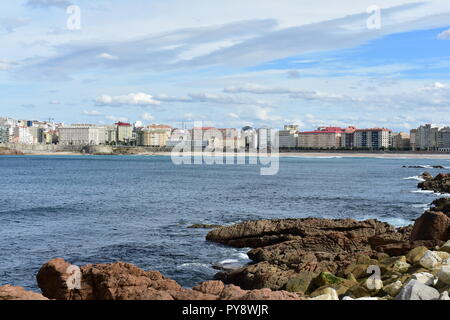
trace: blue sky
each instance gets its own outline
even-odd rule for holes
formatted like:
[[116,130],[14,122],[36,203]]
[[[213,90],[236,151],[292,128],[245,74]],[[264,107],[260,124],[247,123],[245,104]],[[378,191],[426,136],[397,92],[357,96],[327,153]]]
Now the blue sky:
[[[404,132],[426,122],[450,126],[450,8],[447,1],[363,0],[357,1],[324,1],[281,0],[276,2],[249,0],[243,1],[169,0],[165,1],[139,0],[120,1],[106,0],[8,0],[0,2],[0,116],[28,119],[44,120],[50,117],[65,123],[112,123],[118,120],[164,123],[179,126],[182,121],[204,121],[205,125],[221,127],[241,127],[245,125],[282,127],[286,123],[295,123],[305,130],[326,125],[369,127],[382,126]],[[81,14],[81,30],[68,30],[67,6],[77,5]],[[381,20],[380,29],[369,29],[366,24],[371,15],[365,10],[372,5],[380,7]]]

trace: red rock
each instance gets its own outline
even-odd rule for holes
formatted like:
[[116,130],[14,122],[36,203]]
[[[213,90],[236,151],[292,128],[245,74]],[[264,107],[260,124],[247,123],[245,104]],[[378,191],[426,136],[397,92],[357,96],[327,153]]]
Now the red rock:
[[15,287],[10,285],[0,286],[0,300],[48,300],[47,298],[40,294],[31,291],[27,291],[22,287]]
[[450,217],[443,212],[435,211],[426,211],[421,217],[416,220],[411,234],[410,241],[422,240],[437,240],[446,241],[450,239]]
[[204,282],[197,286],[192,289],[206,294],[208,294],[220,296],[224,288],[224,283],[220,281],[206,281],[208,282]]

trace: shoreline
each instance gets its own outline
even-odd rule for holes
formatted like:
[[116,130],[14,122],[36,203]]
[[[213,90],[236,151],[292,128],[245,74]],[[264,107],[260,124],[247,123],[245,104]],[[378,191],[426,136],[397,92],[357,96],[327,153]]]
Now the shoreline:
[[[403,153],[384,153],[342,152],[280,152],[278,154],[280,158],[368,158],[391,159],[437,159],[450,160],[450,154],[435,153],[425,154]],[[26,152],[22,155],[27,156],[87,156],[104,155],[119,156],[123,155],[144,156],[171,156],[171,152],[144,152],[133,154],[86,154],[78,152],[70,152],[66,151],[58,152]],[[185,156],[198,156],[202,153],[186,153]],[[253,153],[244,155],[251,157],[257,157],[260,155]],[[216,153],[217,156],[226,155],[221,153]],[[202,154],[206,156],[206,153]],[[242,157],[243,155],[237,155]]]

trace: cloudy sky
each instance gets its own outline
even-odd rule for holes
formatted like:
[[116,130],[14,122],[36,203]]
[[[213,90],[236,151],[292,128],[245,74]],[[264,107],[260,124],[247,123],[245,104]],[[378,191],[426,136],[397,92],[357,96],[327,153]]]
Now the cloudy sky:
[[[288,123],[297,123],[304,131],[325,125],[369,127],[383,126],[402,132],[423,123],[450,124],[450,7],[447,0],[417,1],[395,0],[314,0],[284,0],[272,1],[250,0],[126,0],[5,0],[0,2],[0,116],[41,120],[50,118],[67,123],[110,123],[119,120],[165,123],[179,127],[183,121],[204,121],[205,125],[221,127],[240,127],[244,125],[281,127]],[[380,24],[378,29],[374,15],[373,6],[380,8]]]

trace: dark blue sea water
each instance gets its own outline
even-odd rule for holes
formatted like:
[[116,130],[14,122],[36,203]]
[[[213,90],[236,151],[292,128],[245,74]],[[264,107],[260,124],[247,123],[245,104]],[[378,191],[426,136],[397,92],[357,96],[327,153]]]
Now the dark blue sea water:
[[[37,289],[35,275],[41,265],[50,259],[60,256],[77,265],[123,261],[134,263],[143,269],[155,269],[187,286],[209,279],[216,273],[211,265],[225,260],[246,262],[245,249],[237,250],[205,241],[206,230],[187,229],[189,225],[196,223],[228,224],[251,219],[293,217],[353,218],[358,219],[376,218],[397,225],[409,225],[437,195],[414,192],[418,181],[412,178],[426,170],[402,168],[403,165],[450,165],[448,160],[385,159],[365,158],[282,158],[279,175],[261,177],[258,165],[193,165],[175,166],[169,157],[121,156],[85,156],[81,157],[19,156],[15,157],[0,157],[0,285],[11,284]],[[425,169],[434,175],[444,170]]]

